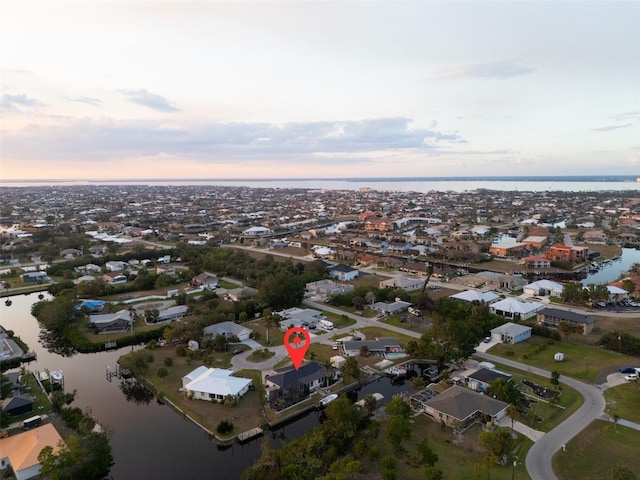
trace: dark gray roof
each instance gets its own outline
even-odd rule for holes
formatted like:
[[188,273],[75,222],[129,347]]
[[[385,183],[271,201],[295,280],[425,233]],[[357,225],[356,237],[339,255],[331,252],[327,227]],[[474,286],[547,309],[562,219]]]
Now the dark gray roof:
[[468,378],[482,382],[488,384],[495,380],[499,378],[503,378],[505,380],[509,380],[512,376],[498,371],[485,368],[481,368],[481,369],[468,376]]
[[386,347],[400,346],[398,339],[391,337],[382,337],[375,340],[349,341],[344,341],[344,350],[359,350],[363,345],[367,346],[370,352],[385,350]]
[[545,307],[538,312],[538,315],[548,316],[575,323],[581,323],[592,324],[596,322],[595,317],[588,315],[581,314],[576,312],[559,309],[555,308],[551,308]]
[[326,376],[326,369],[317,362],[310,362],[300,366],[297,371],[293,365],[276,369],[276,374],[268,377],[269,381],[277,385],[282,388],[297,382],[305,384],[310,383],[319,378],[322,378]]
[[482,395],[460,386],[453,386],[442,393],[427,401],[424,405],[462,421],[479,411],[493,417],[508,407],[507,403],[492,398],[488,396]]
[[331,270],[333,271],[344,272],[348,272],[357,271],[357,269],[352,267],[345,264],[339,264],[334,266]]

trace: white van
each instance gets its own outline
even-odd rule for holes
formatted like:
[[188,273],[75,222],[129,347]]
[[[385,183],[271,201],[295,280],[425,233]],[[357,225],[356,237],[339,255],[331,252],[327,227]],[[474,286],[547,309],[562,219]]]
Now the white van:
[[334,327],[334,326],[332,322],[328,320],[322,320],[319,322],[319,326],[324,329],[328,330],[332,330]]

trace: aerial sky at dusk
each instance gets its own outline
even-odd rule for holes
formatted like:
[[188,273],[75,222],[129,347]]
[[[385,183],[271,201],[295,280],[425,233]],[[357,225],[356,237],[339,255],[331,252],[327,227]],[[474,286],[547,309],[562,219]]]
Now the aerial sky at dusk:
[[251,178],[336,178],[345,177],[640,174],[640,2],[533,1],[303,2],[206,2],[122,1],[98,2],[0,1],[0,122],[0,179]]

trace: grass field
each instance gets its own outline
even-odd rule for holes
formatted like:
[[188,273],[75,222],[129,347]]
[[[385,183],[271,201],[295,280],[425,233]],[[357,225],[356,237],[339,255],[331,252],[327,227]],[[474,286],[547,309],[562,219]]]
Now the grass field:
[[622,419],[640,423],[640,411],[639,407],[640,389],[640,382],[636,382],[627,383],[605,391],[604,395],[606,402],[606,413],[613,417],[616,413]]
[[[514,345],[498,344],[490,349],[490,353],[496,355],[550,371],[556,370],[562,374],[583,381],[593,383],[599,372],[608,367],[618,367],[624,365],[634,365],[638,360],[634,357],[623,355],[596,347],[572,342],[556,342],[549,345],[549,339],[537,336],[533,336],[526,341]],[[554,355],[557,351],[564,354],[564,359],[561,363],[554,361]],[[514,352],[510,357],[506,352]],[[536,348],[541,349],[536,354]]]
[[559,451],[553,458],[553,466],[558,477],[562,480],[608,480],[613,478],[612,473],[615,466],[623,465],[631,469],[636,476],[640,477],[640,463],[638,463],[638,446],[640,442],[640,432],[605,421],[595,420],[590,424],[577,436],[572,439],[566,446],[566,452]]
[[[417,444],[424,438],[428,438],[430,446],[439,457],[436,466],[444,472],[446,479],[467,480],[479,480],[474,471],[475,466],[481,462],[484,453],[478,444],[478,436],[481,431],[480,427],[476,425],[460,435],[454,435],[450,428],[441,429],[439,424],[424,416],[424,414],[413,418],[411,438],[403,444],[408,452],[415,454]],[[531,445],[529,440],[518,437],[514,451],[520,460],[514,469],[512,464],[506,465],[494,465],[490,471],[490,479],[495,480],[525,480],[530,478],[524,465],[524,458]],[[407,455],[394,455],[397,460],[397,478],[405,480],[425,479],[422,467],[414,467],[407,463]],[[385,421],[383,422],[381,430],[376,442],[382,456],[393,455],[393,450],[386,437]],[[375,471],[379,471],[379,466],[370,465],[364,465]]]
[[414,338],[407,335],[402,334],[389,330],[383,328],[378,326],[372,326],[370,327],[361,328],[359,331],[366,336],[366,339],[373,339],[377,337],[393,337],[399,340],[401,344],[405,345],[411,340],[415,340]]

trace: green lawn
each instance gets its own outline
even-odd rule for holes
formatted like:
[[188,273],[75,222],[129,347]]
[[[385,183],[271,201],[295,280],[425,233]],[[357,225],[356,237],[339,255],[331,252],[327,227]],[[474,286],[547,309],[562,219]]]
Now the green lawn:
[[[402,314],[394,315],[380,319],[381,324],[382,323],[409,330],[422,334],[426,332],[431,327],[431,322],[426,319],[421,320],[410,314],[403,312]],[[406,318],[404,322],[400,321],[402,317]]]
[[[412,418],[412,437],[403,445],[410,454],[415,454],[417,444],[424,438],[428,438],[430,446],[439,457],[436,466],[444,472],[446,479],[467,480],[479,480],[474,471],[474,467],[481,462],[484,453],[478,445],[478,436],[481,430],[478,424],[460,435],[454,435],[450,428],[441,429],[440,424],[435,422],[423,415]],[[529,479],[523,460],[532,444],[528,439],[518,436],[514,450],[519,459],[514,471],[512,463],[504,466],[496,465],[490,470],[490,479],[495,480],[524,480]],[[407,461],[407,455],[394,455],[391,446],[386,438],[386,422],[383,422],[381,430],[376,442],[382,456],[389,455],[395,456],[397,460],[397,478],[405,480],[420,480],[424,478],[424,473],[422,467],[412,467]],[[379,460],[377,465],[367,464],[369,471],[380,471]]]
[[604,392],[604,396],[607,404],[606,411],[612,418],[616,413],[622,419],[640,423],[640,411],[639,407],[640,389],[640,382],[632,382],[609,389]]
[[355,320],[345,315],[338,315],[327,311],[323,311],[324,315],[334,324],[334,329],[339,329],[349,327],[355,324],[356,322]]
[[553,466],[558,477],[562,480],[608,480],[612,478],[613,467],[623,465],[631,469],[636,476],[640,478],[640,463],[638,463],[638,446],[640,442],[640,432],[612,423],[599,420],[595,420],[585,428],[582,432],[567,443],[565,452],[559,450],[553,458]]
[[[546,338],[533,335],[529,340],[513,345],[499,344],[490,349],[490,353],[496,355],[550,371],[556,370],[562,374],[583,381],[593,383],[600,371],[607,367],[626,365],[632,365],[638,360],[634,357],[623,355],[593,346],[569,342],[553,342]],[[561,363],[554,361],[554,355],[557,351],[564,354],[564,359]],[[513,352],[512,356],[507,352]]]
[[373,339],[377,337],[393,337],[399,340],[401,344],[405,345],[411,340],[415,340],[414,338],[407,335],[402,334],[377,326],[373,326],[360,329],[359,331],[366,336],[366,339]]
[[271,358],[276,354],[272,351],[265,349],[259,350],[254,350],[246,359],[251,362],[258,363],[262,362]]
[[239,285],[222,279],[220,279],[219,282],[219,287],[223,288],[227,290],[231,290],[235,289],[239,287]]
[[[583,404],[583,397],[575,390],[565,385],[561,385],[560,396],[555,404],[539,401],[532,405],[531,410],[521,416],[518,420],[534,429],[546,432],[558,425],[578,409]],[[499,364],[495,367],[502,372],[511,374],[514,382],[521,384],[522,379],[526,379],[546,388],[552,389],[556,388],[550,383],[550,379],[542,377],[503,365]],[[537,398],[529,391],[533,398]]]

